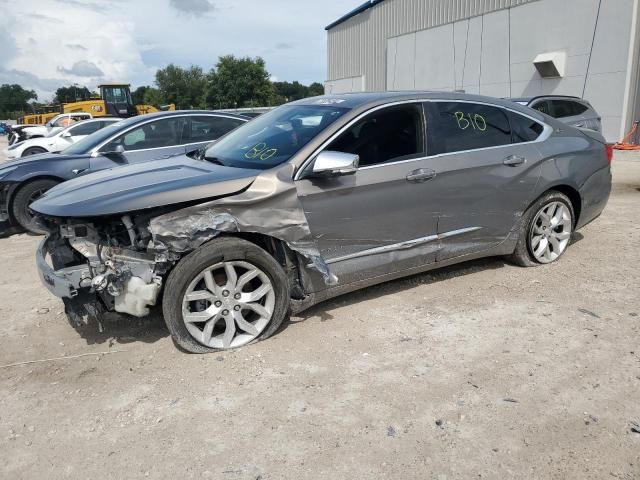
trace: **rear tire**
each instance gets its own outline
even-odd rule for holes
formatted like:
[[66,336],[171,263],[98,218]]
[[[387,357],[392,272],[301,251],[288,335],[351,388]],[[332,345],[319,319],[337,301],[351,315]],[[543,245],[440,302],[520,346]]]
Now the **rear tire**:
[[[162,305],[166,325],[178,347],[190,353],[206,353],[234,348],[268,338],[278,330],[288,311],[290,298],[289,285],[285,272],[277,261],[267,252],[253,243],[234,237],[219,237],[202,246],[185,257],[177,264],[168,277],[165,285]],[[250,299],[251,295],[262,289],[266,292],[256,300]],[[242,284],[243,276],[254,272],[258,272],[248,281]]]
[[45,149],[40,147],[29,147],[31,148],[27,148],[22,154],[21,157],[25,157],[29,156],[49,152]]
[[59,183],[58,181],[50,179],[42,179],[33,181],[22,186],[15,195],[12,204],[12,210],[14,218],[19,225],[28,231],[35,234],[44,234],[48,233],[34,224],[34,217],[29,209],[29,205],[39,198],[41,195]]
[[[564,253],[570,242],[575,222],[575,216],[573,206],[567,196],[555,190],[550,190],[544,194],[528,208],[522,218],[518,234],[518,240],[515,250],[508,258],[514,264],[525,267],[532,267],[557,261]],[[548,212],[555,213],[549,218]]]

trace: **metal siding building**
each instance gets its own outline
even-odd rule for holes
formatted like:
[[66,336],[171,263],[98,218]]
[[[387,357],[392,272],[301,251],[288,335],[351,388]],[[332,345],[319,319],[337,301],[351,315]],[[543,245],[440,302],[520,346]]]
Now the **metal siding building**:
[[[544,94],[583,96],[591,102],[603,118],[604,135],[611,141],[619,140],[640,116],[640,49],[639,0],[371,0],[328,26],[328,75],[325,87],[327,93],[363,91],[427,89],[432,90],[457,90],[500,97],[534,96]],[[539,55],[556,55],[562,71],[558,78],[542,78],[533,62]]]

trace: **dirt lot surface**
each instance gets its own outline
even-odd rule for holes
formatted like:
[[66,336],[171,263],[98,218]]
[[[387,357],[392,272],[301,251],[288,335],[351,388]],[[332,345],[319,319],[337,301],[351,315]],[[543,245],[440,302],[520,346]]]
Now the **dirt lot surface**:
[[104,334],[88,328],[78,333],[66,323],[60,302],[39,285],[33,255],[39,238],[20,233],[0,240],[0,479],[74,478],[351,479],[468,479],[473,478],[640,479],[640,424],[640,379],[640,162],[621,155],[614,162],[615,191],[602,217],[581,231],[560,263],[530,269],[516,268],[497,258],[478,261],[374,287],[321,304],[291,321],[273,339],[225,354],[187,355],[176,350],[158,316],[143,321],[120,317],[106,324]]

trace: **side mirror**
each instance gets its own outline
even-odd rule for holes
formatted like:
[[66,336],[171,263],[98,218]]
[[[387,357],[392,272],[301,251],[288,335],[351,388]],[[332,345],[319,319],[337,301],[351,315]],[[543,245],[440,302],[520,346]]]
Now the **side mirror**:
[[359,164],[359,155],[334,151],[324,151],[317,155],[315,159],[311,176],[337,176],[353,174],[356,172]]
[[71,138],[72,136],[71,132],[67,131],[68,132],[64,132],[61,136],[61,137],[66,138]]
[[120,161],[124,160],[124,156],[125,150],[123,146],[121,145],[117,145],[111,150],[98,152],[102,155],[112,159],[116,161],[120,160]]

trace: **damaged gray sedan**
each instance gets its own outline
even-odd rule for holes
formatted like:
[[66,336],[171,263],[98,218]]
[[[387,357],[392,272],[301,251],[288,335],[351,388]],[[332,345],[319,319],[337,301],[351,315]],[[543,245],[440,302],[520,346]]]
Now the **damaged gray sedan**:
[[461,94],[392,92],[316,97],[291,103],[258,117],[197,154],[99,172],[58,185],[31,206],[51,233],[40,245],[36,261],[45,286],[64,301],[70,321],[80,324],[111,310],[139,317],[147,315],[151,307],[160,303],[167,326],[177,344],[190,353],[238,347],[274,334],[289,311],[296,313],[327,298],[392,279],[475,258],[504,254],[523,267],[555,262],[565,252],[574,231],[596,218],[606,205],[611,187],[611,151],[599,133],[569,127],[547,116],[508,101]]

